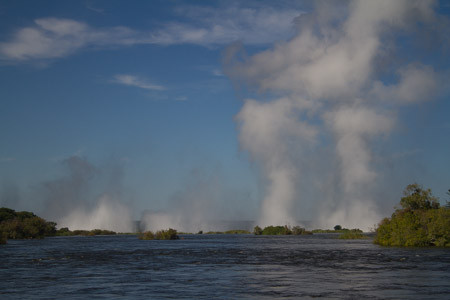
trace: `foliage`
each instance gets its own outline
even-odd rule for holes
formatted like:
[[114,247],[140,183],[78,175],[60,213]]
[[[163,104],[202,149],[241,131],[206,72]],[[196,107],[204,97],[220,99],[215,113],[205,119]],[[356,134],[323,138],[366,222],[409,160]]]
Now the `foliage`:
[[269,227],[265,227],[262,232],[262,235],[289,235],[292,233],[290,229],[286,226],[267,226]]
[[314,234],[310,231],[307,231],[306,229],[299,226],[294,226],[292,229],[292,234],[295,235],[311,235]]
[[138,238],[142,240],[175,240],[179,239],[179,237],[176,230],[169,228],[171,229],[165,230],[161,230],[154,233],[150,231],[147,231],[139,235]]
[[207,234],[249,234],[251,233],[247,230],[237,229],[233,229],[235,230],[230,230],[222,232],[223,231],[211,231],[205,233]]
[[58,236],[69,236],[74,235],[72,231],[69,230],[69,228],[65,227],[58,229],[55,235]]
[[247,230],[237,229],[233,230],[229,230],[224,232],[226,234],[249,234],[251,233]]
[[450,247],[450,209],[446,207],[439,207],[439,203],[436,198],[432,196],[431,190],[424,190],[416,184],[407,186],[400,204],[403,209],[398,209],[392,214],[391,218],[385,218],[379,224],[376,230],[375,243],[385,246],[424,247],[429,246]]
[[178,235],[176,230],[169,228],[171,229],[165,230],[161,230],[156,232],[155,235],[155,239],[160,240],[174,240],[179,239]]
[[342,230],[342,226],[340,225],[336,225],[335,227],[334,225],[334,230],[337,231]]
[[86,230],[78,230],[70,231],[68,227],[63,227],[56,231],[56,236],[87,236],[108,235],[113,235],[117,234],[117,233],[113,231],[100,229]]
[[360,232],[352,231],[346,231],[338,236],[339,239],[363,239],[368,238],[365,235]]
[[100,235],[116,235],[116,232],[108,230],[96,229],[94,229],[89,232],[89,235],[95,235],[93,236]]
[[357,228],[353,229],[343,228],[338,230],[332,229],[316,229],[312,230],[312,233],[343,233],[351,232],[358,233],[362,233],[364,232],[360,229]]
[[432,209],[437,209],[440,205],[438,200],[436,197],[432,196],[431,189],[424,190],[421,186],[416,183],[407,186],[403,192],[404,195],[401,199],[400,203],[401,207],[405,210],[409,210],[413,211],[415,210]]
[[262,229],[258,226],[254,227],[253,233],[256,235],[308,235],[313,233],[309,231],[308,231],[304,228],[297,226],[295,226],[292,228],[286,225],[284,226],[268,226],[263,229]]
[[256,235],[260,235],[262,234],[262,230],[259,226],[255,226],[253,230],[253,234]]
[[53,236],[56,232],[56,223],[52,222],[47,222],[45,219],[41,218],[30,212],[23,211],[21,212],[17,212],[11,209],[2,207],[4,208],[0,208],[0,231],[1,239],[38,239],[43,238],[46,236]]
[[144,240],[153,240],[155,238],[153,232],[151,231],[147,231],[139,235],[139,239]]
[[117,233],[113,231],[99,229],[87,230],[78,230],[70,231],[67,227],[56,229],[57,224],[54,222],[49,222],[44,219],[37,216],[34,213],[25,211],[17,212],[12,209],[6,208],[0,208],[0,243],[6,242],[6,239],[38,239],[43,238],[46,236],[68,236],[81,235],[85,236],[108,235],[113,235]]

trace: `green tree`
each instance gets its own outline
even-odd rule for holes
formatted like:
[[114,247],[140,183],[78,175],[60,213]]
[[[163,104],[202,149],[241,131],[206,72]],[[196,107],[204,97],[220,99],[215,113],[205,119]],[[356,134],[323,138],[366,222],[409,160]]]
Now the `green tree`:
[[333,227],[335,228],[334,229],[335,231],[342,230],[342,226],[341,225],[337,225]]
[[253,230],[253,234],[256,235],[261,235],[263,230],[258,226],[255,226]]
[[424,190],[421,186],[416,183],[407,186],[403,192],[404,197],[401,198],[400,204],[403,209],[407,210],[430,209],[435,209],[440,207],[439,201],[436,197],[432,196],[431,189]]
[[0,208],[0,234],[8,239],[20,239],[43,238],[50,235],[55,235],[56,231],[56,222],[48,222],[44,219],[37,216],[34,213],[25,211],[17,212],[11,209],[2,207],[4,208]]
[[404,192],[404,197],[401,198],[400,204],[403,209],[398,209],[392,214],[391,218],[385,218],[379,224],[376,230],[375,243],[386,246],[395,246],[418,247],[431,246],[450,247],[450,209],[446,207],[439,207],[439,203],[437,198],[433,196],[430,189],[425,190],[417,184],[413,184],[407,186]]

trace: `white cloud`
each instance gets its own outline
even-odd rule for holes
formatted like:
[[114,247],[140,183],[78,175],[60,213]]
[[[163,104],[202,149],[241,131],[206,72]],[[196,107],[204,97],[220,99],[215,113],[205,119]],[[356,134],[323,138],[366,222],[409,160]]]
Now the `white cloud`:
[[114,78],[113,82],[128,86],[136,87],[148,90],[161,91],[166,89],[166,88],[160,85],[158,85],[154,84],[143,78],[141,78],[137,76],[126,74],[119,74],[114,76]]
[[69,19],[47,18],[36,19],[33,26],[26,27],[19,30],[15,33],[10,41],[0,43],[0,57],[5,60],[10,61],[24,61],[34,59],[53,59],[63,57],[74,53],[88,47],[101,47],[119,45],[131,45],[138,42],[137,35],[134,31],[124,27],[115,27],[104,29],[95,29],[84,23]]
[[295,18],[302,14],[302,11],[293,7],[289,7],[276,9],[272,7],[261,4],[254,8],[242,7],[235,4],[227,3],[227,6],[216,8],[193,6],[179,8],[177,13],[195,22],[195,24],[191,24],[176,22],[170,23],[154,33],[152,37],[157,43],[166,44],[191,43],[205,46],[222,45],[239,40],[247,44],[264,44],[272,42],[292,36],[294,33],[293,23]]
[[85,49],[146,44],[174,45],[179,44],[194,44],[208,47],[222,45],[238,40],[242,41],[247,44],[263,44],[272,42],[281,38],[286,38],[293,34],[293,21],[301,12],[295,9],[284,8],[278,10],[262,5],[257,8],[250,9],[233,5],[228,7],[211,8],[201,7],[179,7],[179,14],[188,21],[182,22],[168,22],[153,30],[136,30],[121,26],[117,27],[96,28],[77,20],[57,18],[43,18],[34,20],[34,24],[18,29],[12,36],[10,40],[0,42],[0,59],[5,61],[20,62],[32,60],[44,60],[61,58]]

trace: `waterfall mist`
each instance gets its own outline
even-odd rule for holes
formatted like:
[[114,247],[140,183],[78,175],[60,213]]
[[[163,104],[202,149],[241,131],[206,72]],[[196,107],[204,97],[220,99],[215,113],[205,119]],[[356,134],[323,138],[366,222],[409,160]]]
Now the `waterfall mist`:
[[102,229],[111,230],[119,232],[129,232],[133,231],[132,213],[129,206],[122,198],[122,168],[118,165],[113,164],[109,166],[98,167],[90,163],[87,159],[77,156],[73,156],[63,160],[62,165],[64,169],[63,175],[57,179],[45,182],[41,185],[40,190],[44,202],[45,208],[42,215],[47,219],[56,221],[59,227],[67,227],[72,230],[77,229],[91,230],[92,229]]
[[[315,226],[329,228],[337,224],[349,227],[371,228],[381,219],[376,191],[380,188],[380,178],[389,176],[383,163],[380,145],[387,143],[398,126],[406,126],[397,114],[407,106],[425,102],[440,89],[444,76],[427,61],[427,56],[415,54],[423,51],[427,34],[435,39],[431,53],[442,52],[443,28],[448,31],[448,22],[435,13],[433,1],[383,1],[317,2],[313,11],[299,16],[294,23],[297,33],[291,40],[278,42],[270,48],[250,55],[238,44],[231,45],[224,53],[224,71],[240,88],[257,95],[245,100],[242,108],[236,117],[241,147],[250,154],[250,158],[260,172],[264,190],[258,225],[296,224],[300,220],[313,220]],[[407,48],[408,55],[400,56],[400,52]]]

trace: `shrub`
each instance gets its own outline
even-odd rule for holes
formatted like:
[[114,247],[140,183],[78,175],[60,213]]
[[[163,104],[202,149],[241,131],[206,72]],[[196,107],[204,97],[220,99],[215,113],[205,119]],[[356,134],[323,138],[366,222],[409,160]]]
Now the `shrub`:
[[263,229],[256,225],[253,231],[253,234],[258,235],[309,235],[313,233],[311,231],[307,231],[306,229],[299,226],[290,227],[286,225],[284,226],[268,226]]
[[261,235],[263,230],[258,226],[255,226],[253,230],[253,234],[256,235]]
[[251,233],[247,230],[238,229],[236,230],[231,230],[225,231],[225,234],[249,234]]
[[368,238],[365,235],[359,232],[353,231],[348,231],[344,233],[343,233],[338,236],[339,239],[363,239]]
[[170,229],[166,230],[161,230],[154,233],[151,231],[147,231],[139,235],[139,239],[144,240],[174,240],[179,239],[179,236],[177,235],[177,231],[173,229]]
[[116,232],[108,230],[96,229],[89,231],[89,235],[116,235]]
[[288,227],[286,226],[267,226],[269,227],[265,227],[262,232],[262,235],[288,235],[292,233]]
[[386,246],[395,246],[418,247],[433,246],[450,247],[450,209],[446,207],[439,207],[438,199],[431,195],[431,190],[424,190],[416,184],[412,185],[408,185],[404,192],[405,197],[402,198],[400,204],[403,209],[398,209],[392,214],[391,218],[385,218],[379,223],[377,228],[374,243]]
[[0,231],[6,239],[26,239],[43,238],[46,236],[53,236],[56,232],[56,223],[52,222],[47,222],[45,219],[41,218],[30,212],[22,211],[24,212],[17,212],[8,208],[0,208]]
[[295,235],[311,235],[314,234],[310,231],[307,231],[306,229],[299,226],[294,226],[292,229],[292,234]]
[[163,230],[157,231],[155,235],[155,239],[160,240],[174,240],[179,239],[178,234],[177,236],[177,231],[173,229],[169,229],[167,230]]
[[144,240],[153,240],[155,237],[153,233],[154,232],[148,231],[145,232],[139,235],[139,239]]

